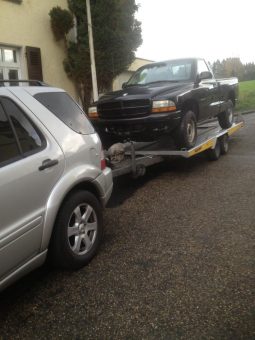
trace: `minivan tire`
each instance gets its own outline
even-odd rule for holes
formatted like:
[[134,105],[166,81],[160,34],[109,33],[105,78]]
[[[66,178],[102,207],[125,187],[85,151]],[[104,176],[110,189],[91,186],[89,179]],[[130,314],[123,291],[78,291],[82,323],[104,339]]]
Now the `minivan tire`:
[[228,100],[228,107],[225,111],[220,113],[218,116],[218,120],[219,124],[222,129],[226,129],[230,127],[231,127],[234,121],[234,106],[232,100]]
[[87,191],[76,191],[68,196],[68,197],[64,202],[58,214],[54,228],[50,246],[50,253],[53,264],[55,266],[67,269],[78,269],[89,263],[96,254],[99,248],[103,235],[103,220],[102,207],[95,195]]
[[179,148],[184,148],[189,149],[195,146],[197,138],[197,131],[196,116],[194,112],[190,110],[186,112],[185,112],[182,119],[179,127],[177,128],[175,136],[176,140],[176,143]]

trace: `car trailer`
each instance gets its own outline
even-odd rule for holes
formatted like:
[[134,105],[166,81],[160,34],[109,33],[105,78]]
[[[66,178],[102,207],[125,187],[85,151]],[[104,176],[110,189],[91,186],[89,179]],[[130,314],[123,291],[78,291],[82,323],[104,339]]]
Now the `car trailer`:
[[127,174],[131,174],[135,178],[139,177],[144,175],[147,167],[164,161],[168,158],[179,157],[189,158],[205,151],[206,151],[209,159],[212,160],[217,160],[221,154],[226,154],[228,151],[228,147],[229,137],[245,125],[242,116],[239,115],[235,117],[235,121],[231,127],[226,129],[220,128],[217,120],[209,121],[205,124],[197,126],[198,134],[196,145],[190,149],[182,149],[178,150],[168,136],[165,136],[161,139],[154,142],[138,142],[128,141],[124,143],[117,143],[112,145],[109,149],[105,151],[107,165],[112,169],[113,177],[116,177]]

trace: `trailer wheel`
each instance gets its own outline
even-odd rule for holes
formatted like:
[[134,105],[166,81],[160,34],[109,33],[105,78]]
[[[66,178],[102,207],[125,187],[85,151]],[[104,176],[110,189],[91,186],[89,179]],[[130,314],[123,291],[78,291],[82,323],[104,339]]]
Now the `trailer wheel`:
[[180,124],[180,125],[177,130],[175,136],[178,147],[190,149],[190,148],[194,147],[197,139],[197,131],[196,116],[194,112],[190,110],[184,114],[184,115]]
[[229,138],[228,134],[224,134],[224,135],[220,137],[219,142],[220,140],[220,144],[221,154],[224,155],[228,152],[229,148]]
[[135,172],[132,173],[132,178],[136,179],[140,177],[143,177],[145,175],[146,171],[146,167],[144,165],[140,164],[139,163],[136,167]]
[[220,125],[222,129],[226,129],[232,126],[232,125],[234,121],[234,106],[232,100],[228,100],[228,107],[226,110],[226,111],[220,113],[218,116],[219,125]]
[[215,146],[216,147],[212,149],[208,149],[207,151],[207,155],[209,160],[214,161],[218,160],[221,154],[221,148],[220,141],[218,138]]

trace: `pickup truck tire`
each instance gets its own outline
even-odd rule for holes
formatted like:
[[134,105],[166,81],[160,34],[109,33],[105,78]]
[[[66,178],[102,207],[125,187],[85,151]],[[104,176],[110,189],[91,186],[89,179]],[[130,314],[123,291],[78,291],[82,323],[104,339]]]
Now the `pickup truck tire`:
[[177,129],[175,134],[176,142],[177,146],[181,148],[185,148],[189,149],[195,146],[195,145],[197,138],[197,131],[196,116],[194,112],[190,110],[189,110],[184,113],[184,114],[179,127]]
[[91,193],[87,191],[77,191],[68,196],[68,197],[64,202],[57,217],[50,245],[50,254],[54,266],[60,267],[66,269],[79,269],[88,263],[94,256],[97,252],[103,235],[103,227],[102,208],[97,198]]
[[220,141],[221,154],[223,155],[227,154],[227,153],[229,149],[229,138],[228,134],[224,134],[224,135],[220,137],[219,141]]
[[234,115],[233,111],[234,107],[233,102],[230,100],[228,100],[228,107],[226,111],[220,113],[218,116],[219,125],[220,125],[222,129],[226,129],[232,126],[234,119]]

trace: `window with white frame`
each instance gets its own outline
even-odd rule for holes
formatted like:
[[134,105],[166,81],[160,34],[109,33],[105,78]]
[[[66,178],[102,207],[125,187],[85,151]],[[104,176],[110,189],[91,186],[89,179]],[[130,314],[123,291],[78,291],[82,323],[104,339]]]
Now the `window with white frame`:
[[[5,46],[0,46],[0,80],[6,79],[7,80],[17,80],[21,78],[21,73],[20,56],[19,49]],[[18,83],[13,82],[9,84],[12,85],[17,85]]]

